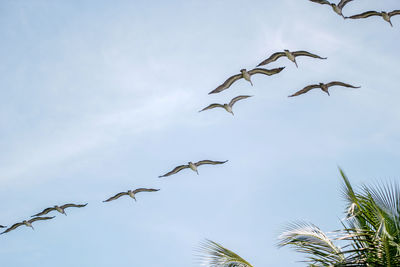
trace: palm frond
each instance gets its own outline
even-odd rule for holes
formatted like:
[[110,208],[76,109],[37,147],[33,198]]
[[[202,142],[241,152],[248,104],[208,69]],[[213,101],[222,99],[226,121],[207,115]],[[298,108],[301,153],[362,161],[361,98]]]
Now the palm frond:
[[301,222],[297,222],[289,225],[286,230],[279,238],[278,246],[281,247],[288,245],[294,247],[295,250],[299,252],[306,253],[308,259],[312,264],[316,264],[324,262],[329,262],[330,264],[334,264],[338,262],[343,262],[345,258],[342,253],[340,248],[333,243],[332,239],[327,236],[322,230],[313,224],[309,223]]
[[342,193],[343,197],[347,200],[347,209],[346,214],[347,212],[347,218],[349,218],[355,216],[359,210],[359,205],[357,196],[349,180],[341,168],[339,166],[339,171],[343,180],[342,189]]
[[199,249],[200,255],[197,255],[198,260],[200,261],[200,265],[204,266],[215,267],[253,267],[252,265],[231,250],[225,248],[221,245],[217,243],[207,239],[201,243]]

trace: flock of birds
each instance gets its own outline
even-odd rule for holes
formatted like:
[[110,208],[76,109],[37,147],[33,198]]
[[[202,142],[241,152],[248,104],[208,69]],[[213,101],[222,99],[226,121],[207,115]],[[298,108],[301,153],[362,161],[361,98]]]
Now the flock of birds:
[[[215,89],[208,93],[213,94],[219,93],[231,87],[233,83],[243,78],[253,86],[251,76],[257,74],[261,74],[269,76],[278,74],[286,67],[281,67],[272,69],[258,68],[258,67],[266,65],[277,60],[282,57],[286,57],[298,67],[296,57],[307,57],[324,60],[328,58],[305,51],[298,51],[292,52],[288,50],[274,53],[269,57],[261,62],[252,70],[241,69],[239,74],[233,75]],[[325,5],[330,5],[334,12],[346,19],[356,19],[367,18],[373,16],[380,16],[392,26],[391,17],[400,14],[400,10],[395,10],[391,12],[385,12],[369,11],[348,17],[344,16],[342,12],[344,6],[354,0],[342,0],[337,4],[324,0],[309,0],[309,1]],[[56,216],[46,217],[41,217],[53,211],[66,215],[65,209],[70,208],[84,208],[87,204],[67,204],[60,206],[56,205],[45,209],[37,214],[33,215],[31,219],[16,223],[9,227],[0,224],[0,228],[8,228],[0,234],[4,234],[24,225],[33,229],[32,223],[38,221],[51,220]],[[329,95],[329,88],[333,86],[340,86],[350,88],[359,88],[361,87],[338,81],[333,81],[328,83],[322,83],[309,85],[289,96],[293,97],[301,95],[318,88]],[[158,178],[170,176],[177,173],[185,169],[190,169],[198,174],[198,167],[202,165],[218,165],[226,163],[229,160],[221,161],[204,160],[193,163],[189,161],[187,164],[178,166]],[[211,104],[199,111],[200,112],[215,108],[222,108],[233,115],[232,109],[235,103],[253,96],[247,95],[240,95],[233,98],[229,103],[221,104],[217,103]],[[138,189],[121,192],[103,201],[108,202],[113,201],[123,196],[128,196],[136,201],[136,194],[143,192],[156,192],[160,189],[148,188],[138,188]]]
[[[296,51],[292,52],[286,49],[282,52],[278,52],[274,53],[262,62],[258,64],[256,68],[248,71],[245,69],[241,69],[239,74],[234,75],[230,77],[224,82],[215,89],[208,93],[213,94],[219,93],[229,88],[234,83],[242,78],[249,82],[253,87],[253,84],[251,80],[251,76],[255,74],[263,74],[269,76],[278,74],[286,67],[273,68],[275,69],[257,68],[257,67],[262,66],[266,65],[277,60],[282,57],[286,57],[295,64],[298,69],[298,65],[296,59],[298,57],[309,57],[324,60],[328,58],[317,55],[306,51]],[[328,83],[322,83],[309,85],[289,96],[292,97],[304,94],[310,91],[310,90],[318,88],[329,95],[329,87],[334,86],[339,86],[351,88],[361,88],[358,86],[354,86],[343,82],[337,81],[333,81]],[[215,103],[211,104],[199,111],[200,112],[218,107],[223,108],[228,112],[234,115],[232,110],[233,106],[237,101],[246,99],[253,96],[245,95],[242,95],[235,97],[228,103],[223,104]]]
[[360,14],[353,15],[349,17],[343,15],[342,11],[345,5],[354,0],[341,0],[338,4],[332,3],[326,0],[309,0],[309,1],[317,3],[324,5],[330,5],[335,13],[336,13],[341,16],[345,19],[361,19],[370,17],[375,16],[379,16],[381,17],[393,27],[393,25],[390,18],[396,15],[400,15],[400,10],[395,10],[390,12],[384,11],[379,12],[377,11],[370,11],[364,12]]
[[[45,208],[44,210],[30,217],[34,217],[29,220],[24,220],[21,222],[16,223],[9,227],[2,225],[0,225],[0,229],[1,228],[8,228],[0,234],[4,234],[16,229],[21,226],[31,227],[34,230],[32,223],[36,221],[40,221],[49,220],[55,218],[55,216],[47,217],[40,217],[54,211],[56,211],[62,214],[67,215],[64,209],[73,207],[76,208],[81,208],[85,207],[89,203],[83,204],[72,204],[65,204],[61,206],[56,205],[52,207]],[[169,176],[177,173],[184,169],[189,168],[198,174],[198,167],[202,165],[213,165],[224,164],[229,160],[223,161],[202,160],[194,163],[189,161],[188,164],[175,167],[174,169],[163,175],[159,176],[159,178]],[[102,202],[109,202],[117,199],[125,195],[130,197],[136,201],[136,194],[142,192],[156,192],[161,189],[147,188],[139,188],[118,193]]]

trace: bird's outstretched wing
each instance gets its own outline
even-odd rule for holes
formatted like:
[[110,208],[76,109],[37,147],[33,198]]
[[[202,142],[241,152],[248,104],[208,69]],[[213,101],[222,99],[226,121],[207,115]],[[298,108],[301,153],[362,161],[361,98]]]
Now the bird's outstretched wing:
[[84,207],[89,203],[83,204],[74,204],[70,203],[72,204],[66,204],[60,207],[63,209],[73,207],[80,208]]
[[16,223],[10,227],[0,234],[3,234],[15,229],[20,226],[24,225],[24,223]]
[[268,58],[263,61],[256,66],[260,66],[268,64],[275,61],[281,57],[287,55],[283,52],[277,52],[273,54]]
[[296,57],[301,56],[305,56],[321,59],[327,59],[327,57],[322,57],[315,54],[309,53],[311,52],[303,51],[298,51],[291,53]]
[[198,112],[200,112],[210,109],[212,109],[218,107],[223,108],[224,106],[220,104],[216,103],[212,104],[211,104],[203,109]]
[[119,193],[115,195],[112,197],[111,197],[104,201],[102,202],[108,202],[114,200],[115,200],[121,197],[121,196],[128,195],[128,193],[126,192],[122,192],[120,193]]
[[388,13],[389,16],[391,17],[396,15],[400,15],[400,10],[395,10],[393,11]]
[[309,1],[321,4],[325,4],[329,5],[332,4],[328,1],[324,0],[311,0]]
[[228,105],[231,107],[233,107],[233,106],[237,101],[242,100],[253,96],[245,95],[241,95],[239,96],[238,96],[234,98],[230,101]]
[[325,84],[329,87],[334,86],[340,86],[354,88],[361,88],[356,86],[355,86],[345,83],[337,81],[332,81],[334,82],[329,82],[331,83]]
[[242,74],[236,74],[238,75],[234,75],[229,78],[222,84],[212,91],[208,93],[211,94],[218,93],[222,91],[227,89],[228,88],[236,81],[242,78]]
[[281,67],[272,69],[257,68],[253,69],[247,72],[251,75],[258,74],[262,74],[270,76],[281,72],[285,67]]
[[350,2],[354,0],[341,0],[337,6],[341,9],[343,9],[344,6]]
[[163,175],[159,176],[159,178],[169,176],[178,172],[184,169],[189,168],[189,165],[181,165],[179,166],[178,166],[171,171]]
[[53,217],[36,217],[28,221],[30,223],[32,223],[36,221],[45,220],[49,220],[55,218],[55,216],[51,216]]
[[40,216],[47,214],[52,211],[57,209],[53,208],[55,207],[51,208],[47,208],[45,209],[41,212],[31,216],[31,217],[35,217]]
[[310,85],[308,86],[307,86],[301,90],[300,90],[297,92],[291,95],[288,96],[291,97],[292,97],[300,95],[306,93],[311,90],[316,88],[320,88],[320,85]]
[[156,189],[148,188],[150,189],[146,188],[137,188],[139,189],[135,189],[133,192],[133,194],[135,194],[141,192],[155,192],[160,190],[161,189]]
[[203,160],[201,161],[200,161],[194,164],[194,165],[198,167],[198,166],[208,164],[214,165],[226,163],[229,160],[223,161],[215,161],[207,160]]
[[0,228],[6,228],[7,226],[0,225]]
[[383,15],[379,12],[375,11],[369,11],[359,14],[357,14],[346,18],[354,19],[367,18],[373,16],[381,16]]

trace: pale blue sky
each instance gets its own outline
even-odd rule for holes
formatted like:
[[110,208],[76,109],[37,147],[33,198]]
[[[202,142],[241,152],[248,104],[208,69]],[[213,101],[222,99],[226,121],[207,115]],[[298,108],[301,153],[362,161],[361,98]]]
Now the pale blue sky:
[[[380,18],[345,21],[329,8],[305,0],[221,1],[15,1],[0,2],[0,149],[0,224],[12,225],[47,207],[68,202],[89,203],[85,209],[67,210],[68,216],[59,215],[51,221],[36,223],[35,232],[25,226],[0,237],[0,266],[9,267],[35,266],[50,267],[110,266],[127,265],[151,267],[170,266],[195,266],[193,251],[204,238],[212,239],[237,252],[255,266],[302,266],[299,255],[288,249],[277,249],[275,245],[281,229],[288,222],[299,219],[313,222],[325,230],[340,228],[343,206],[340,196],[340,181],[337,166],[341,166],[355,185],[383,178],[397,179],[399,175],[400,115],[399,100],[400,16],[392,18],[394,28]],[[269,77],[253,76],[254,88],[241,79],[228,90],[216,95],[206,94],[242,68],[252,68],[272,53],[284,49],[305,50],[324,56],[329,60],[298,59],[299,69],[286,59],[281,59],[268,67],[287,66],[279,75]],[[330,97],[317,90],[295,98],[286,97],[309,84],[339,80],[363,87],[359,89],[332,88]],[[346,7],[344,14],[352,14],[369,10],[391,10],[400,8],[397,0],[373,1],[355,0]],[[156,178],[177,165],[202,159],[229,160],[225,165],[199,167],[199,176],[189,170],[163,179]],[[234,117],[222,110],[196,112],[212,102],[225,103],[238,94],[250,94],[255,96],[236,104]],[[126,197],[107,204],[100,202],[116,193],[138,187],[157,187],[160,192],[137,195],[138,203]]]

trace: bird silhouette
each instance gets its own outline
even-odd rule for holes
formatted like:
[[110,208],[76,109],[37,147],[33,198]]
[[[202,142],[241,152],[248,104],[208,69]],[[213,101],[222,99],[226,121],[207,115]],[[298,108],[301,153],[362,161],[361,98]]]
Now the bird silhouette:
[[134,190],[129,190],[125,192],[121,192],[117,194],[112,197],[111,197],[104,201],[102,202],[107,202],[115,200],[121,197],[122,196],[127,195],[134,199],[136,202],[136,198],[135,195],[140,192],[155,192],[161,190],[159,189],[151,189],[143,188],[139,188]]
[[339,3],[339,4],[332,3],[328,1],[324,0],[311,0],[309,1],[325,5],[330,5],[332,7],[333,11],[344,18],[346,17],[342,14],[342,10],[345,5],[354,0],[341,0]]
[[373,11],[369,11],[359,14],[348,17],[345,18],[356,19],[367,18],[373,16],[380,16],[386,21],[393,27],[393,25],[391,21],[391,17],[396,15],[400,15],[400,10],[395,10],[391,12],[387,12],[383,11],[381,12]]
[[227,162],[229,160],[223,161],[215,161],[207,160],[203,160],[195,163],[189,161],[187,165],[182,165],[178,166],[171,171],[163,175],[159,176],[159,178],[164,177],[171,176],[169,175],[175,174],[184,169],[189,168],[199,174],[197,168],[199,166],[207,164],[215,165],[219,164],[223,164]]
[[219,104],[217,103],[211,104],[203,109],[198,112],[200,112],[211,109],[219,107],[222,108],[226,109],[225,110],[233,115],[234,115],[233,111],[232,110],[233,106],[237,101],[242,100],[253,96],[243,95],[242,95],[234,98],[227,104]]
[[34,230],[33,226],[32,225],[33,222],[41,220],[49,220],[54,218],[56,216],[51,217],[36,217],[27,221],[25,220],[21,222],[15,224],[10,227],[0,234],[8,233],[8,232],[17,228],[20,226],[24,225],[28,227],[30,227]]
[[276,74],[280,72],[285,68],[283,67],[279,67],[281,68],[270,69],[256,68],[249,71],[245,70],[247,69],[242,69],[240,70],[241,74],[234,75],[228,78],[225,82],[209,93],[210,94],[218,93],[227,89],[236,81],[242,78],[243,78],[249,82],[253,87],[253,84],[251,80],[251,76],[255,74],[262,74],[270,76]]
[[67,204],[60,206],[56,206],[44,209],[43,211],[32,216],[31,217],[41,216],[46,214],[54,210],[55,210],[62,214],[67,215],[65,212],[65,209],[68,208],[72,207],[81,208],[86,206],[87,204],[87,203],[85,204]]
[[277,52],[273,54],[268,58],[263,61],[256,66],[260,66],[268,64],[275,61],[281,57],[286,57],[290,60],[298,67],[296,60],[296,57],[302,56],[306,56],[321,59],[327,59],[326,57],[324,58],[306,51],[298,51],[292,52],[286,49],[282,52]]
[[321,83],[307,86],[301,90],[289,96],[290,97],[298,96],[299,95],[304,94],[313,89],[319,88],[323,91],[329,95],[329,87],[334,86],[340,86],[354,88],[361,88],[352,85],[341,82],[335,81],[325,84],[323,83]]

